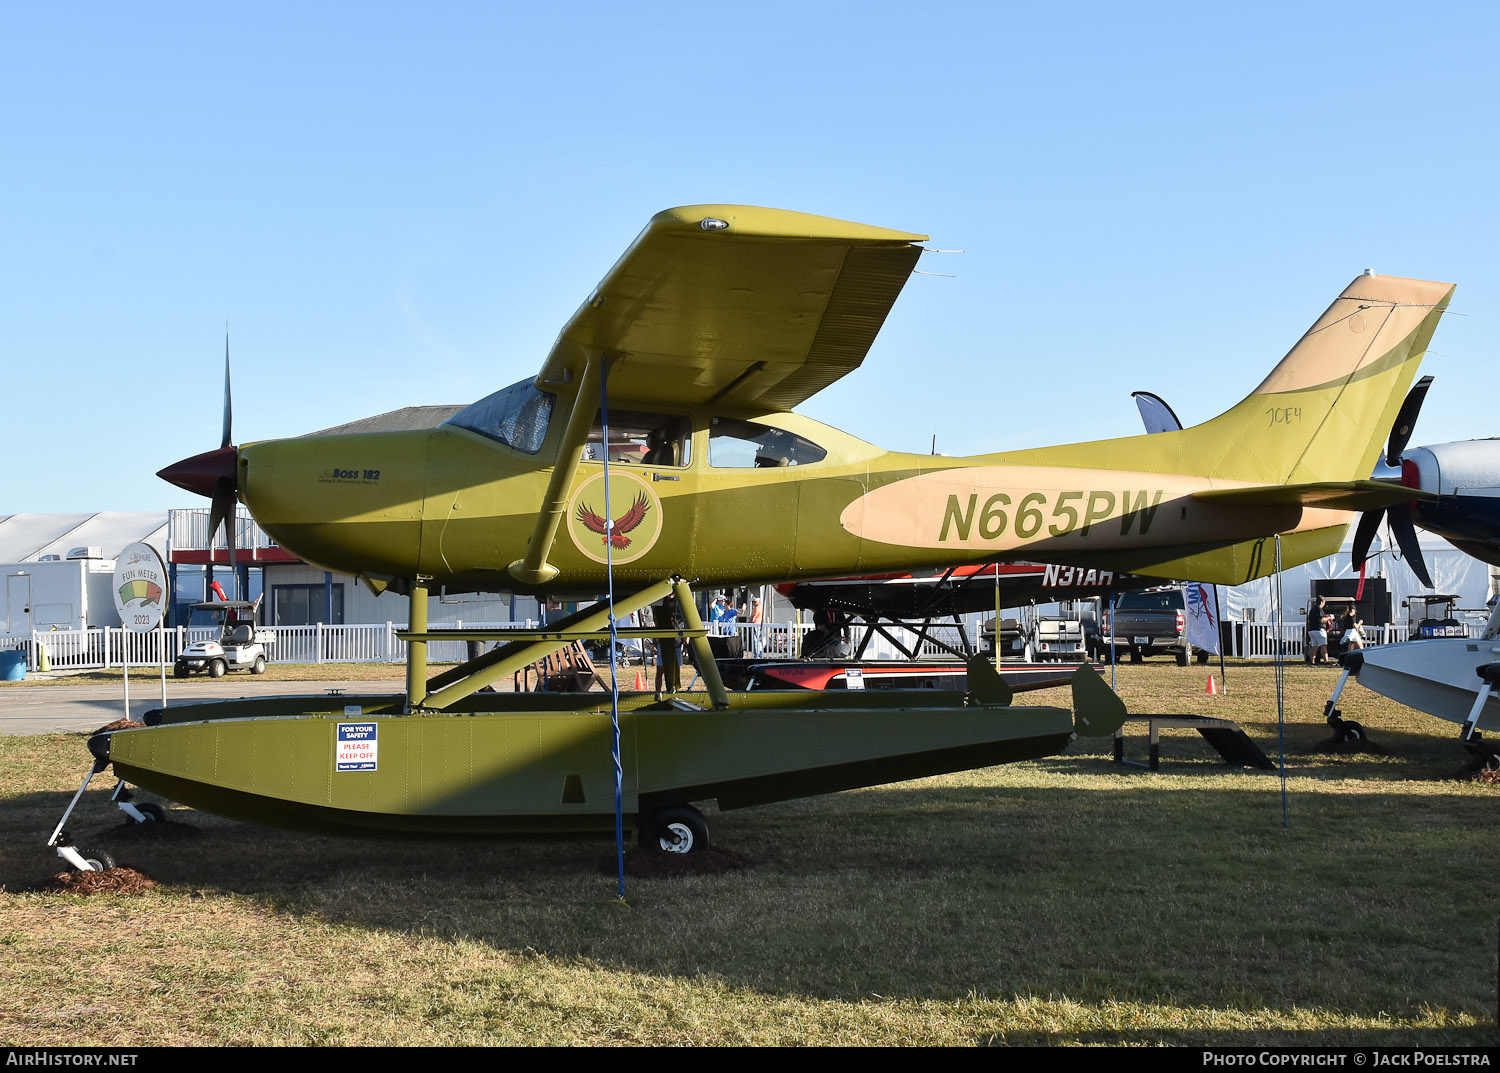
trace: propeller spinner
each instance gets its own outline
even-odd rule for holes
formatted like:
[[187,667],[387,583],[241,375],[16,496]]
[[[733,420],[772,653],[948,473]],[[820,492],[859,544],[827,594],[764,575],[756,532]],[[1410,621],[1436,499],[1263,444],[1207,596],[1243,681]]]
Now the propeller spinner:
[[[1361,571],[1368,558],[1369,549],[1382,520],[1386,520],[1400,550],[1413,572],[1424,585],[1431,588],[1433,584],[1422,557],[1416,534],[1412,503],[1402,503],[1383,508],[1363,512],[1357,525],[1352,550],[1352,567]],[[1420,481],[1415,466],[1403,461],[1402,454],[1408,444],[1419,412],[1433,378],[1425,375],[1412,388],[1403,402],[1391,430],[1384,459],[1388,471],[1401,470],[1394,482],[1410,487],[1420,487]],[[1393,476],[1377,474],[1377,479],[1391,480]]]

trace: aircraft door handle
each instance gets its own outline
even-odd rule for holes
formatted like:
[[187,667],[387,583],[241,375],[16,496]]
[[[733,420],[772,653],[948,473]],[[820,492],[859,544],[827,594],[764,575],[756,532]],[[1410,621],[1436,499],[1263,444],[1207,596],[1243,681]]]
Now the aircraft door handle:
[[666,475],[656,472],[652,472],[652,478],[653,482],[664,481],[678,481],[680,480],[679,476],[673,475]]

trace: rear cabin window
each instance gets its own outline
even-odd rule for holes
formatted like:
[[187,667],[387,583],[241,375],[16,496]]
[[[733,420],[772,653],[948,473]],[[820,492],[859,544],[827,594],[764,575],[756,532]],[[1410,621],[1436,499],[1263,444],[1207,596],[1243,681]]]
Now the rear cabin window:
[[530,380],[511,385],[472,404],[444,422],[471,430],[527,454],[536,454],[542,447],[551,420],[555,396],[538,390]]
[[1117,605],[1120,610],[1143,611],[1156,611],[1179,610],[1184,609],[1184,600],[1181,590],[1175,589],[1157,592],[1136,592],[1121,595]]
[[820,461],[826,457],[827,451],[806,438],[782,429],[744,420],[729,418],[714,418],[710,426],[709,455],[710,466],[717,468],[769,468],[804,465]]
[[[609,413],[608,442],[608,459],[612,464],[619,463],[660,467],[683,467],[689,464],[692,427],[691,420],[685,416],[611,409]],[[602,462],[606,456],[602,414],[597,414],[588,437],[583,457],[587,460]]]

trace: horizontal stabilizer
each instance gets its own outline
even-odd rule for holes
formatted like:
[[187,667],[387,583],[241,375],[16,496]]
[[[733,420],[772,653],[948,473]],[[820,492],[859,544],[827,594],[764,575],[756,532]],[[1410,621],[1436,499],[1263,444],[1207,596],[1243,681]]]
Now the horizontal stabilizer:
[[1210,490],[1193,493],[1193,498],[1217,504],[1266,508],[1295,506],[1354,511],[1377,509],[1399,503],[1436,498],[1431,493],[1382,481],[1366,480],[1319,482]]

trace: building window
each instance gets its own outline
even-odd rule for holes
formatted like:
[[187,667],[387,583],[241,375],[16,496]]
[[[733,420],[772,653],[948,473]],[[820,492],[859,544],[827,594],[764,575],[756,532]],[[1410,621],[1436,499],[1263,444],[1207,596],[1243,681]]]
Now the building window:
[[323,584],[287,585],[273,585],[273,624],[283,626],[304,625],[322,622],[329,624],[344,624],[344,587],[340,582],[332,585],[332,618],[324,618],[326,590]]

